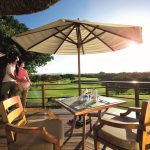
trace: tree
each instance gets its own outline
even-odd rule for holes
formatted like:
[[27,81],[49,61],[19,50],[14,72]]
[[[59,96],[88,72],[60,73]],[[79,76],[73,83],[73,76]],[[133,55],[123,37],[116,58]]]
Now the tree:
[[[26,63],[26,69],[27,69],[29,73],[35,73],[37,67],[46,65],[47,62],[52,60],[54,58],[50,55],[46,54],[41,54],[32,52],[28,52],[24,50],[11,39],[11,37],[20,33],[24,32],[28,30],[27,26],[25,24],[19,23],[17,19],[13,19],[15,18],[12,16],[3,16],[1,17],[0,18],[0,52],[1,52],[7,55],[5,56],[0,58],[0,73],[1,71],[2,73],[7,63],[8,58],[8,54],[13,51],[16,51],[20,53],[21,55],[21,59],[23,59]],[[3,74],[1,73],[0,76],[0,80],[2,80]]]

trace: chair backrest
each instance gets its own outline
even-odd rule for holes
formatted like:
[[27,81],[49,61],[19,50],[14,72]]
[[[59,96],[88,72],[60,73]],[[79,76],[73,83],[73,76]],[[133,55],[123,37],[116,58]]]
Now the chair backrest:
[[[19,96],[15,96],[0,102],[0,109],[2,114],[2,118],[3,122],[16,125],[19,126],[25,125],[27,122],[24,110]],[[15,140],[15,136],[14,132],[9,131],[5,131],[8,133],[6,133],[7,135],[7,139],[11,140],[9,141],[13,141]]]
[[1,108],[3,122],[13,124],[20,126],[26,124],[27,121],[26,118],[24,110],[19,96],[15,96],[10,98],[0,102],[0,110]]
[[150,100],[145,101],[147,100],[145,100],[142,104],[142,110],[139,122],[142,124],[146,124],[150,123]]
[[142,104],[142,110],[139,120],[139,126],[140,124],[137,134],[137,140],[140,144],[141,145],[141,149],[147,149],[144,147],[148,144],[150,144],[150,100],[146,100],[148,101],[144,101]]

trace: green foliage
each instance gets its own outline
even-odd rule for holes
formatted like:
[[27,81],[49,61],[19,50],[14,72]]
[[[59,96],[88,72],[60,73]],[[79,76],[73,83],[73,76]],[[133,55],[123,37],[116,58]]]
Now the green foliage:
[[[6,65],[8,60],[8,56],[10,52],[15,51],[19,52],[21,55],[21,57],[20,58],[24,60],[26,63],[26,68],[29,72],[30,73],[36,72],[36,67],[42,66],[46,65],[47,62],[52,60],[54,58],[50,55],[46,54],[41,54],[32,52],[28,52],[24,50],[11,39],[11,37],[20,33],[27,31],[28,29],[26,25],[22,23],[19,23],[18,20],[14,19],[14,17],[12,16],[1,16],[0,19],[0,52],[1,52],[7,55],[5,56],[0,58],[0,63],[1,69],[0,67],[0,72],[4,72],[3,71]],[[3,73],[1,73],[0,77],[0,81],[1,79],[2,81]]]
[[[150,72],[135,72],[129,73],[125,72],[119,73],[108,73],[100,72],[98,75],[99,80],[102,81],[141,81],[141,82],[143,81],[150,82]],[[109,83],[109,89],[116,93],[116,94],[123,93],[127,91],[131,88],[133,87],[133,85],[129,83],[124,84],[122,83]],[[149,84],[147,84],[143,83],[145,84],[140,84],[140,87],[141,89],[144,88],[143,92],[148,93],[149,93]],[[147,88],[148,90],[145,89]],[[103,86],[103,83],[102,84]],[[124,88],[121,88],[122,87]]]
[[150,72],[135,72],[127,73],[129,72],[114,73],[108,73],[100,72],[97,77],[100,79],[98,80],[105,81],[148,81],[146,82],[150,81]]
[[71,74],[63,74],[65,75],[61,75],[62,79],[68,79],[68,77],[71,81],[75,80],[76,76],[77,75]]

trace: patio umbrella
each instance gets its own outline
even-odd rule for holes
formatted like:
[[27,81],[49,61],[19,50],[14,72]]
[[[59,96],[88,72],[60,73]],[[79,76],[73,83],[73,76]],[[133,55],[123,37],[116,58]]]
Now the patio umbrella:
[[101,23],[97,23],[91,22],[84,20],[76,20],[60,19],[60,20],[53,22],[35,29],[33,29],[15,36],[11,38],[23,48],[28,51],[31,51],[40,53],[57,54],[63,54],[78,55],[78,83],[79,95],[81,94],[80,75],[80,54],[100,53],[105,52],[114,51],[128,47],[130,42],[133,41],[140,43],[142,42],[141,32],[142,28],[138,26],[122,25],[109,24]]
[[52,5],[59,1],[60,0],[0,0],[0,14],[1,16],[6,15],[17,15],[28,14],[37,12],[48,8]]

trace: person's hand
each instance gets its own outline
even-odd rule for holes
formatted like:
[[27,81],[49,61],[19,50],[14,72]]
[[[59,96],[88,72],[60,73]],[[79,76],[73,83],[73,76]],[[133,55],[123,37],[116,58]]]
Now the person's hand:
[[28,81],[24,79],[19,79],[21,81],[18,81],[24,83]]
[[32,86],[32,82],[30,82],[30,86]]

